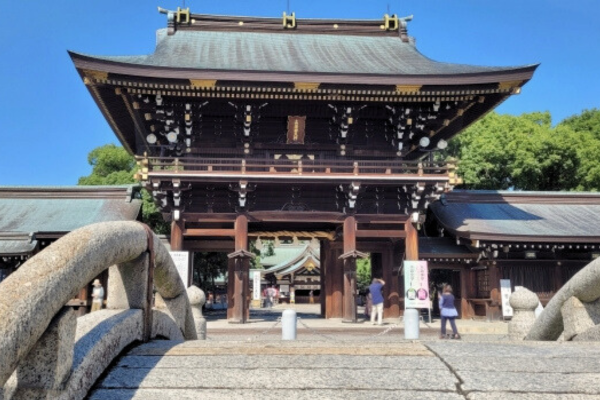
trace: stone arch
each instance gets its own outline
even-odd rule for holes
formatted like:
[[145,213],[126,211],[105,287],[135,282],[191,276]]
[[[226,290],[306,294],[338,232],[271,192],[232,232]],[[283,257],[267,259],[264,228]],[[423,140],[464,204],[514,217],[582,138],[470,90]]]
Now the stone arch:
[[591,302],[600,298],[600,259],[596,259],[590,263],[572,277],[552,298],[548,303],[546,307],[536,320],[533,326],[525,338],[525,340],[557,340],[564,330],[564,326],[561,312],[561,308],[568,299],[575,297],[583,302]]
[[192,314],[184,285],[166,248],[161,244],[160,239],[142,224],[135,222],[109,222],[89,225],[69,233],[32,258],[6,279],[0,287],[0,352],[3,361],[0,365],[0,387],[5,383],[17,366],[20,360],[26,356],[42,336],[54,318],[68,301],[84,286],[103,271],[113,265],[121,265],[134,261],[148,250],[149,241],[152,240],[154,251],[154,282],[156,290],[164,301],[168,314],[178,326],[183,337],[194,340],[196,336]]

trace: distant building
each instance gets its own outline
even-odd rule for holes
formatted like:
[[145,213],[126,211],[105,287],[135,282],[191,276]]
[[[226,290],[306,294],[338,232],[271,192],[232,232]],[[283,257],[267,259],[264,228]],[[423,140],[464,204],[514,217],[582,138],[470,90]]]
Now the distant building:
[[266,271],[262,271],[263,279],[268,285],[277,286],[279,289],[281,300],[289,302],[293,299],[295,303],[309,303],[309,295],[312,290],[313,296],[318,303],[321,288],[320,277],[320,243],[316,240],[293,244],[282,244],[274,248],[275,256],[261,258],[261,263],[264,267]]
[[[90,186],[0,187],[0,282],[21,266],[27,260],[66,234],[76,229],[93,223],[114,221],[137,220],[140,214],[141,202],[138,185],[127,185],[123,186]],[[84,313],[91,305],[91,285],[81,290],[77,298],[67,304],[80,309],[80,313]],[[99,277],[106,288],[106,272]]]

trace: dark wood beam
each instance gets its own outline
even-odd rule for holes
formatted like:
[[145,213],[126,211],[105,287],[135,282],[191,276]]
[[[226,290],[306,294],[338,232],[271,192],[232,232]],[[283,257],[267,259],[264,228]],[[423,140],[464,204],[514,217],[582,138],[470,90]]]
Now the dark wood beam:
[[[338,223],[344,220],[344,214],[339,212],[312,212],[276,211],[256,211],[247,213],[248,222],[311,222],[315,221],[329,223]],[[367,223],[374,224],[404,224],[409,219],[409,215],[400,214],[396,215],[368,214],[356,214],[355,218],[357,222],[363,224]],[[238,215],[234,213],[199,213],[183,212],[183,218],[188,222],[228,222],[233,223]]]
[[185,240],[185,248],[190,251],[201,252],[225,252],[230,253],[235,251],[235,245],[234,240],[197,240],[191,241]]
[[183,231],[183,236],[200,237],[233,237],[237,234],[235,229],[200,229],[188,228]]
[[365,238],[405,238],[407,235],[405,231],[401,230],[357,230],[356,233],[356,237]]
[[183,222],[179,221],[172,221],[171,226],[171,232],[170,245],[172,251],[179,251],[183,250],[183,232],[184,228],[183,226]]

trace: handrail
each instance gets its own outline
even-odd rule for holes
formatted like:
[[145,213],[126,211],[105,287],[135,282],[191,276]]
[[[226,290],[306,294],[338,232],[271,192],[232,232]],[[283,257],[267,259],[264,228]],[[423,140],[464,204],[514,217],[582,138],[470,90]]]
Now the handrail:
[[[0,389],[18,366],[19,361],[25,357],[41,338],[52,320],[78,291],[103,271],[113,265],[123,264],[136,260],[139,256],[148,251],[148,236],[143,224],[135,222],[107,222],[85,226],[66,235],[30,259],[0,284],[0,356]],[[185,339],[196,339],[196,334],[192,314],[185,287],[167,250],[156,235],[151,233],[155,256],[154,282],[156,290],[165,301],[170,314],[178,325]]]
[[[419,161],[391,160],[373,160],[307,159],[295,160],[291,159],[255,158],[222,158],[212,157],[208,158],[192,157],[173,158],[169,157],[151,157],[147,159],[149,172],[168,171],[174,172],[185,171],[220,172],[236,172],[240,173],[261,172],[272,174],[330,173],[360,175],[380,174],[403,175],[419,175],[428,174],[447,175],[453,167],[448,164],[440,165],[436,163],[431,163]],[[144,160],[141,156],[137,160]]]

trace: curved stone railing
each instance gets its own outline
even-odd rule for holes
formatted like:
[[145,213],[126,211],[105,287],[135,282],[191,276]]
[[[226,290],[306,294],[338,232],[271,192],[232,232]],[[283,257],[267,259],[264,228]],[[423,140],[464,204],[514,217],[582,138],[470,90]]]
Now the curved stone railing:
[[[96,379],[123,348],[134,341],[159,336],[174,339],[197,339],[192,313],[184,285],[167,250],[145,225],[135,222],[110,222],[90,225],[69,233],[29,260],[0,284],[0,400],[12,398],[44,398],[48,393],[53,398],[82,399]],[[109,269],[109,281],[107,291],[107,309],[76,319],[72,310],[63,306],[104,269]],[[153,280],[157,293],[154,310],[148,309],[148,279]]]
[[588,303],[600,299],[600,259],[596,259],[586,266],[572,277],[551,299],[543,311],[536,320],[526,337],[525,340],[557,340],[564,331],[563,317],[561,311],[562,307],[572,296],[582,302]]

